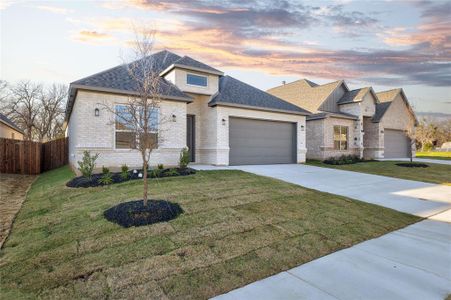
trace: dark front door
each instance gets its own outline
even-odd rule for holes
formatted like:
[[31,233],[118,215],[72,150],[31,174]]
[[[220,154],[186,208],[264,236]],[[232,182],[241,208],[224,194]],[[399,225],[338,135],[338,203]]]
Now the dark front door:
[[187,146],[190,152],[190,161],[193,162],[195,161],[195,116],[193,115],[187,115]]

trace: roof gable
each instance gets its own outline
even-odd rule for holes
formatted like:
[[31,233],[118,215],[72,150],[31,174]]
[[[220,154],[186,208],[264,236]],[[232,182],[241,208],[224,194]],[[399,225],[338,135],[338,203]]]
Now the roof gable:
[[297,91],[296,99],[293,103],[309,111],[314,112],[318,112],[323,104],[333,92],[341,86],[344,86],[345,90],[349,90],[347,86],[343,80],[340,80],[321,85],[315,83],[306,79],[301,79],[284,85],[273,88],[268,90],[269,93],[276,95],[281,91],[286,88],[290,88],[294,87]]
[[380,122],[385,114],[388,110],[391,104],[395,100],[398,95],[400,95],[409,112],[410,112],[414,119],[416,124],[419,124],[415,114],[402,88],[392,89],[393,90],[384,91],[376,93],[377,96],[380,103],[376,104],[376,112],[373,118],[373,122]]
[[376,104],[378,100],[377,96],[373,90],[372,87],[365,87],[346,92],[341,99],[337,102],[339,105],[342,104],[361,102],[368,93],[372,94]]
[[213,97],[209,103],[210,106],[220,105],[243,106],[249,108],[258,108],[266,110],[278,111],[306,115],[310,114],[309,112],[299,107],[274,96],[261,90],[249,85],[230,76],[224,76],[220,78],[219,85],[219,92]]

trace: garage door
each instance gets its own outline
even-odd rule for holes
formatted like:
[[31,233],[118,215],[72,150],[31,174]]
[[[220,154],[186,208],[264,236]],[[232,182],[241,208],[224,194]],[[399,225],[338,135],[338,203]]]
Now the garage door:
[[410,149],[410,139],[406,136],[404,132],[400,130],[394,130],[384,129],[384,158],[408,158],[410,155],[409,151]]
[[229,142],[230,148],[229,165],[257,164],[271,164],[296,163],[296,128],[294,123],[257,120],[238,118],[230,118],[229,131]]

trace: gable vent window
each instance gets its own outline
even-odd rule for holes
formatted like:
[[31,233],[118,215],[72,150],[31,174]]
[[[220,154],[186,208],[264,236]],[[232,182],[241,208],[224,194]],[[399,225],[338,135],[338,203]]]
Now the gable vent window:
[[207,87],[208,83],[208,79],[207,76],[196,75],[192,74],[187,74],[187,84],[190,85],[198,86],[203,87]]
[[334,136],[333,134],[334,142],[334,149],[337,150],[347,150],[348,148],[348,127],[344,126],[334,126]]

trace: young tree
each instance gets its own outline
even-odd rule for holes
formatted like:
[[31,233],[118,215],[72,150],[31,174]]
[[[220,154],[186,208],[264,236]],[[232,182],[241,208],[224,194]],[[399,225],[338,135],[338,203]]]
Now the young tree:
[[129,96],[127,103],[119,109],[104,104],[100,104],[115,116],[115,120],[116,126],[119,126],[131,133],[131,139],[130,147],[139,151],[142,160],[143,178],[144,183],[143,192],[143,204],[147,207],[148,199],[148,186],[147,173],[150,156],[154,149],[158,148],[158,144],[162,142],[161,127],[164,121],[160,116],[159,112],[161,97],[167,87],[167,85],[156,70],[162,62],[161,60],[156,60],[152,57],[154,46],[154,31],[143,27],[139,31],[135,30],[136,34],[136,39],[133,46],[131,61],[129,64],[124,61],[124,67],[134,85],[136,96]]
[[420,145],[421,143],[421,150],[424,151],[426,145],[428,144],[432,145],[432,144],[436,138],[436,134],[437,130],[436,126],[432,123],[428,123],[424,120],[423,119],[417,127],[416,126],[415,135],[415,139]]

